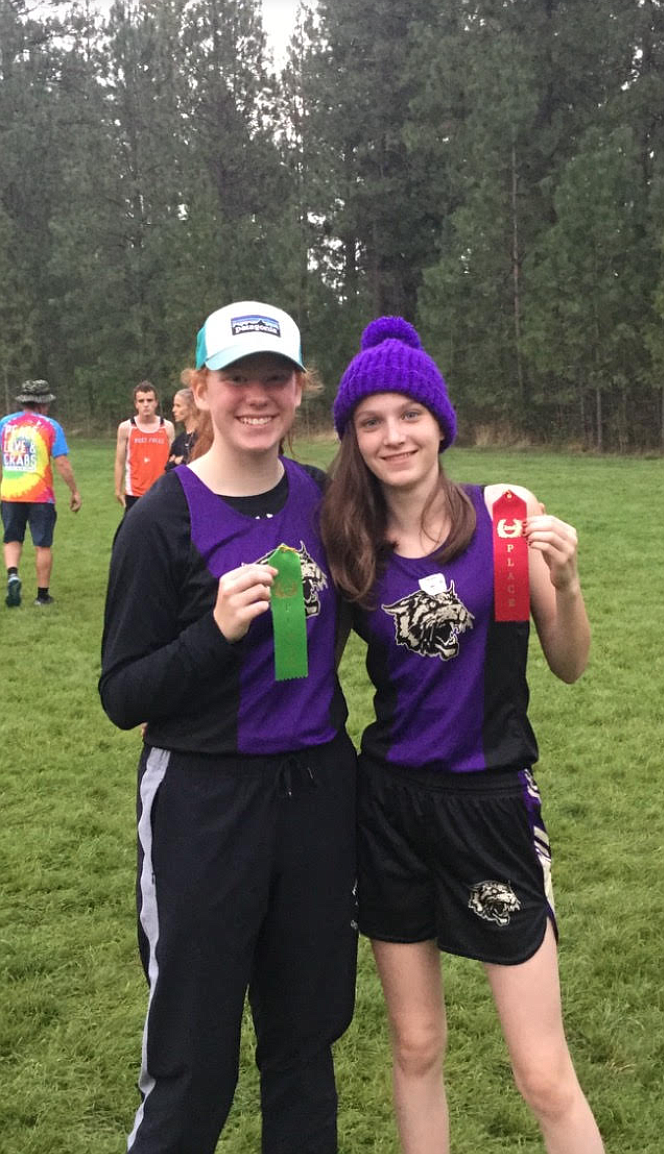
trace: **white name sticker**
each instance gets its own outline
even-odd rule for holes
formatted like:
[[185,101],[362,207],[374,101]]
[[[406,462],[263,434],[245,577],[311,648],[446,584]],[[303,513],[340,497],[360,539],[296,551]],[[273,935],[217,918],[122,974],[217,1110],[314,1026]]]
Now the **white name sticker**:
[[446,579],[442,573],[435,573],[419,580],[419,586],[424,592],[432,596],[436,596],[445,593],[447,589]]

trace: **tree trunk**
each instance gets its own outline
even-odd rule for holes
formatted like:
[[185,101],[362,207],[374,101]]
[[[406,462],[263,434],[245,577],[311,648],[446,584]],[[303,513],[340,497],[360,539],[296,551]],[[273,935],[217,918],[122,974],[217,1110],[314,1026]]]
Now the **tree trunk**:
[[511,156],[512,172],[512,260],[514,332],[516,364],[519,400],[521,405],[521,425],[525,422],[525,400],[521,345],[520,287],[519,245],[517,199],[518,181],[516,159],[516,147],[513,139]]

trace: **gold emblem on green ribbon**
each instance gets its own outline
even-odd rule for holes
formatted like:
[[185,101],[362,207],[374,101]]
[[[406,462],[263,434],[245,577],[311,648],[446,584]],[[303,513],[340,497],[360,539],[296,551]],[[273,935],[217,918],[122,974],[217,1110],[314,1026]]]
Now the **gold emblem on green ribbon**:
[[278,570],[271,589],[271,601],[274,641],[275,677],[277,681],[307,677],[308,671],[306,617],[301,566],[298,551],[282,543],[265,561]]

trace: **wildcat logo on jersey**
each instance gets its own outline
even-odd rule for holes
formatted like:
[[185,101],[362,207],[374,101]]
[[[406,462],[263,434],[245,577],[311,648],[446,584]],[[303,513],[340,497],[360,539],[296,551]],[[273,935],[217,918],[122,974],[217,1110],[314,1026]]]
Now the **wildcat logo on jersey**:
[[445,662],[457,656],[459,651],[458,634],[472,628],[474,618],[456,594],[454,581],[451,581],[449,588],[434,595],[420,589],[389,605],[381,605],[382,609],[395,618],[395,638],[397,643],[422,656],[439,658]]
[[511,886],[505,883],[494,881],[484,881],[474,885],[471,889],[468,907],[481,918],[488,921],[492,921],[501,926],[508,925],[513,913],[521,909],[521,904]]
[[[306,618],[320,614],[320,600],[317,594],[328,586],[328,581],[327,577],[307,551],[303,541],[301,541],[300,547],[297,551],[300,561],[303,583],[303,590]],[[256,560],[255,564],[266,564],[271,552]]]

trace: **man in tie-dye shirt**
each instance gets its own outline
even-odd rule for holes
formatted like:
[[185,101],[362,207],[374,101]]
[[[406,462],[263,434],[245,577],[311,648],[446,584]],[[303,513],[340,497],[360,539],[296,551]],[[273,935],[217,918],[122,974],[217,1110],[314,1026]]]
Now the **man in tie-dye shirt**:
[[21,392],[16,398],[23,406],[21,410],[0,419],[0,499],[4,532],[4,556],[7,573],[7,607],[18,607],[21,602],[21,584],[19,566],[26,527],[29,524],[36,555],[37,595],[34,604],[41,607],[53,603],[49,590],[52,561],[52,542],[56,517],[52,470],[52,462],[71,491],[70,508],[75,513],[81,508],[81,498],[68,457],[68,448],[64,433],[59,423],[47,415],[49,405],[55,398],[45,380],[25,381]]

